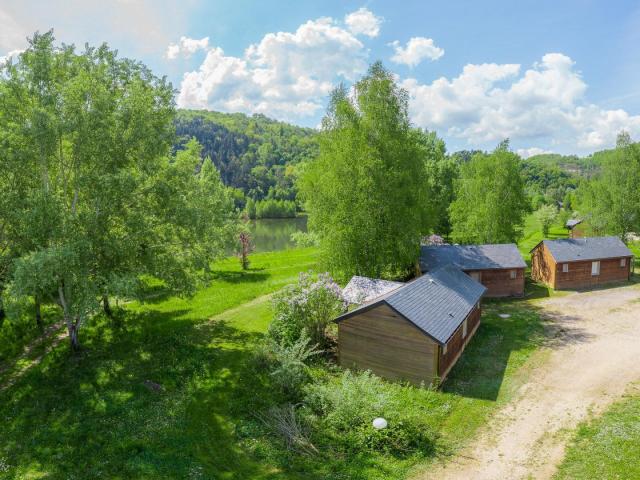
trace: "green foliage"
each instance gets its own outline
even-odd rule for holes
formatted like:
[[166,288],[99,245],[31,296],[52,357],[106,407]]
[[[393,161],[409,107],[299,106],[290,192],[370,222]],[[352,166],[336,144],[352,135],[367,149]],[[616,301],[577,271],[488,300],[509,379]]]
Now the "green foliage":
[[290,237],[291,241],[295,243],[297,247],[304,248],[311,247],[315,247],[319,246],[319,240],[318,235],[312,232],[297,231],[292,233]]
[[291,345],[308,335],[312,342],[322,347],[327,345],[326,333],[329,325],[345,308],[340,288],[328,274],[319,274],[316,280],[309,273],[300,273],[297,284],[290,285],[275,294],[273,298],[274,318],[269,328],[269,334],[274,341],[282,345]]
[[[398,387],[389,385],[369,372],[354,373],[346,371],[337,378],[323,382],[313,383],[306,386],[305,405],[316,415],[315,428],[330,439],[343,452],[354,454],[364,451],[378,451],[396,455],[409,455],[416,452],[427,454],[434,452],[437,435],[423,416],[413,415],[398,395]],[[372,425],[372,420],[378,417],[386,418],[389,427],[377,431]]]
[[297,340],[291,343],[279,343],[275,341],[270,343],[274,364],[270,372],[277,386],[289,396],[294,398],[298,395],[303,384],[307,382],[310,378],[310,370],[307,363],[315,356],[323,352],[317,349],[317,345],[312,345],[309,337],[304,332]]
[[412,129],[408,116],[408,93],[396,85],[392,74],[378,62],[371,66],[367,75],[356,83],[352,98],[343,86],[338,88],[332,94],[327,113],[322,122],[319,157],[306,168],[301,180],[300,187],[309,217],[309,229],[319,235],[324,264],[335,275],[346,278],[354,274],[392,277],[405,275],[417,258],[420,235],[430,224],[427,184],[426,151],[421,132]]
[[534,214],[541,226],[543,235],[546,237],[548,235],[551,225],[553,225],[558,217],[558,212],[557,208],[553,205],[544,205],[534,212]]
[[587,219],[592,232],[599,235],[606,234],[616,235],[626,241],[627,233],[640,230],[640,191],[637,187],[640,183],[640,144],[632,144],[626,136],[621,136],[617,148],[603,156],[601,173],[588,182],[583,182],[579,188],[577,201],[579,212]]
[[265,199],[256,202],[255,214],[255,218],[259,219],[264,218],[294,218],[296,215],[296,205],[294,201],[288,200]]
[[530,206],[524,191],[524,184],[520,171],[519,156],[503,148],[499,148],[490,154],[478,154],[460,168],[460,177],[456,182],[455,199],[450,208],[452,228],[451,238],[458,243],[508,243],[515,242],[521,237],[525,214],[529,211]]
[[299,127],[276,121],[259,114],[248,116],[240,113],[228,114],[218,112],[179,110],[175,121],[176,131],[180,138],[178,149],[188,139],[195,137],[203,147],[202,157],[211,159],[220,172],[224,184],[239,189],[247,196],[260,200],[268,196],[276,200],[295,200],[296,195],[295,182],[298,166],[314,158],[317,154],[318,148],[316,130]]
[[0,162],[3,191],[0,214],[14,263],[12,292],[58,302],[62,310],[72,344],[78,347],[78,329],[99,307],[98,299],[111,295],[134,297],[140,288],[140,275],[156,276],[176,292],[192,293],[211,261],[222,254],[236,228],[231,199],[217,171],[209,161],[199,168],[201,148],[192,140],[171,159],[169,155],[173,139],[173,91],[169,83],[154,76],[144,65],[119,57],[105,45],[78,53],[73,46],[55,47],[53,33],[35,34],[27,50],[20,55],[18,62],[4,65],[0,74],[0,85],[3,101],[0,105]]

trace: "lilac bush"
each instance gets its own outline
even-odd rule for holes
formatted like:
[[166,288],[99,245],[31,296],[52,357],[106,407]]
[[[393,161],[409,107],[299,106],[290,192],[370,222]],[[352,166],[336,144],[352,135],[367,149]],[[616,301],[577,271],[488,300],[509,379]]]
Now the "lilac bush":
[[270,336],[280,344],[290,345],[294,343],[306,332],[312,343],[323,347],[327,345],[326,331],[329,324],[335,317],[345,311],[347,305],[342,296],[342,290],[328,273],[320,274],[315,278],[311,273],[300,273],[297,284],[290,285],[275,294],[273,299],[274,317],[269,329]]

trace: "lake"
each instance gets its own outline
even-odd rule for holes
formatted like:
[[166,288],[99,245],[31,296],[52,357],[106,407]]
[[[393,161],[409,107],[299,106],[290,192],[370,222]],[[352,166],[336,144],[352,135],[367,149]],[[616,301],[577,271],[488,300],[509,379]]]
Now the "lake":
[[307,216],[301,216],[296,218],[276,219],[261,219],[251,221],[249,226],[251,238],[255,248],[254,252],[261,252],[282,250],[295,247],[295,245],[290,238],[291,234],[297,231],[307,231]]

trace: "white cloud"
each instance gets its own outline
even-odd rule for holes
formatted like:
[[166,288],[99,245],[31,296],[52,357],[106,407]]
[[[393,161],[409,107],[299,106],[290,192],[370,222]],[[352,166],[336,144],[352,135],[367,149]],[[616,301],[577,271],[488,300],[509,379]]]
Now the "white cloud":
[[322,18],[301,24],[295,32],[279,32],[266,34],[259,43],[250,45],[241,57],[226,55],[220,47],[209,47],[205,59],[198,69],[184,74],[177,102],[179,106],[190,108],[207,108],[228,111],[240,111],[250,113],[263,113],[282,119],[289,120],[316,115],[322,108],[324,100],[338,80],[352,81],[366,69],[368,52],[361,41],[331,18]]
[[181,55],[186,58],[188,58],[194,54],[197,50],[206,50],[209,45],[209,37],[205,37],[201,39],[193,39],[188,37],[182,36],[178,44],[171,43],[167,48],[166,57],[171,60],[175,59]]
[[9,52],[5,55],[4,56],[0,56],[0,65],[4,64],[9,59],[17,57],[17,56],[25,50],[21,49],[17,49]]
[[425,59],[429,59],[435,61],[444,55],[444,49],[437,47],[432,39],[423,37],[412,37],[403,48],[398,40],[394,41],[390,45],[394,47],[395,53],[391,58],[392,61],[399,64],[404,64],[412,67],[416,66]]
[[349,31],[355,35],[365,35],[372,38],[378,36],[383,18],[375,15],[371,11],[363,7],[345,16],[345,23],[347,26]]
[[521,148],[516,150],[516,153],[523,158],[528,158],[537,155],[554,153],[552,151],[543,149],[538,147],[531,147],[529,148]]
[[413,121],[419,125],[476,144],[495,142],[507,137],[513,140],[543,142],[558,146],[562,145],[590,150],[613,145],[618,131],[626,129],[636,138],[640,137],[640,116],[633,116],[622,110],[604,110],[597,106],[586,102],[585,97],[587,86],[570,57],[559,53],[548,53],[540,61],[520,75],[521,66],[517,64],[498,64],[466,65],[460,75],[450,80],[442,77],[429,84],[422,84],[411,77],[401,83],[410,93],[410,104]]

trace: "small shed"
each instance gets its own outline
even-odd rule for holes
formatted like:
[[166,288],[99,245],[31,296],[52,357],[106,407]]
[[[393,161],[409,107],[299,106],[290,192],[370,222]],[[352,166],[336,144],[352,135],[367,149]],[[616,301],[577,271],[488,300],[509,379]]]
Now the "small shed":
[[583,230],[579,227],[583,221],[582,219],[570,219],[566,222],[565,226],[569,232],[569,238],[579,238],[583,237]]
[[632,271],[633,254],[618,237],[593,237],[552,240],[544,240],[531,250],[532,267],[531,274],[533,280],[546,284],[555,289],[576,289],[587,288],[603,284],[625,281],[629,279]]
[[359,305],[370,301],[404,285],[403,283],[378,279],[374,279],[361,276],[353,276],[342,292],[343,297],[350,305]]
[[486,288],[455,267],[448,266],[426,274],[363,305],[337,318],[338,328],[338,348],[340,365],[349,368],[367,369],[385,378],[407,380],[415,384],[431,384],[444,380],[479,326],[481,313],[480,302]]
[[422,272],[432,271],[447,265],[455,266],[469,275],[487,288],[486,297],[505,297],[512,296],[519,297],[524,295],[526,264],[515,244],[488,244],[484,245],[445,245],[421,246],[420,268]]

